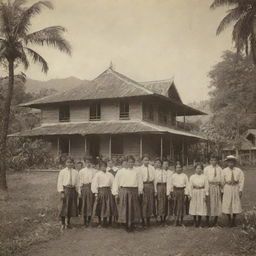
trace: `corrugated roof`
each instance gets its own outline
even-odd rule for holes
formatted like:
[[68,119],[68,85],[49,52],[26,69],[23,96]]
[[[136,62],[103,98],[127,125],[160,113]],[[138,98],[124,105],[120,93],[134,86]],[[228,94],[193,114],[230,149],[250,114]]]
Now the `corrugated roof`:
[[174,129],[166,127],[155,125],[147,122],[141,121],[134,122],[128,121],[113,121],[109,122],[97,121],[92,122],[74,123],[63,123],[45,126],[38,127],[33,129],[20,132],[8,136],[22,136],[26,137],[39,136],[64,135],[70,135],[77,134],[81,135],[98,134],[118,134],[141,133],[168,133],[178,135],[191,137],[199,139],[205,139],[204,137],[188,132]]
[[86,100],[105,99],[115,98],[130,97],[147,95],[151,95],[154,93],[147,89],[138,83],[127,77],[109,68],[93,80],[86,84],[87,85],[82,84],[78,87],[64,92],[55,94],[20,105],[23,106],[31,106],[29,107],[37,106],[42,104],[53,103],[65,102]]

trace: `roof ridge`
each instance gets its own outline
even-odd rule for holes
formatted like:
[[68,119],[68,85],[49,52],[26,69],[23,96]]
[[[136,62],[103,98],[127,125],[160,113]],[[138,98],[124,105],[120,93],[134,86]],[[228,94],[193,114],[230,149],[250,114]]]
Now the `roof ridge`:
[[116,71],[111,68],[108,68],[107,70],[102,73],[102,74],[106,72],[106,71],[110,72],[117,77],[123,81],[127,83],[129,83],[138,88],[141,89],[150,94],[154,94],[154,92],[150,90],[145,88],[145,87],[134,80]]
[[142,81],[139,83],[145,83],[143,84],[148,83],[156,83],[169,82],[167,81],[173,82],[174,80],[174,75],[173,77],[165,79],[159,80],[154,80],[146,81]]

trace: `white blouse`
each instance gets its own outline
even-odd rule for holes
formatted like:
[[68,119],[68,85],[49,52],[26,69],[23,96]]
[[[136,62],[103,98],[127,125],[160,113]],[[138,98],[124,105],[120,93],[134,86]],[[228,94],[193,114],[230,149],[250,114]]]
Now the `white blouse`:
[[64,190],[64,186],[69,186],[67,185],[74,186],[75,186],[77,191],[78,191],[79,182],[78,177],[78,171],[74,169],[70,169],[67,168],[63,169],[59,172],[57,184],[57,191],[59,192],[63,192]]
[[97,194],[98,192],[98,188],[104,187],[108,187],[112,188],[113,183],[114,179],[114,177],[111,173],[107,172],[106,172],[101,171],[97,172],[92,180],[91,188],[92,192]]
[[227,168],[223,169],[222,174],[222,178],[223,186],[228,183],[232,181],[232,173],[233,171],[233,176],[234,180],[233,181],[238,183],[239,189],[239,191],[243,191],[244,185],[244,175],[243,171],[239,168],[235,167],[232,169],[231,170],[228,166]]
[[188,195],[189,193],[189,187],[188,176],[184,173],[179,173],[181,174],[175,173],[174,173],[171,178],[170,191],[171,192],[175,191],[174,190],[174,187],[181,188],[185,188],[185,194]]
[[204,168],[204,174],[206,177],[209,183],[213,182],[216,183],[221,183],[222,175],[222,169],[221,167],[217,165],[218,166],[214,167],[211,165],[210,165]]
[[140,173],[140,174],[142,177],[143,182],[153,182],[155,178],[155,170],[153,166],[149,165],[147,166],[143,165],[138,168],[138,169]]
[[208,195],[209,193],[209,185],[207,177],[203,174],[199,175],[197,174],[193,174],[190,178],[189,182],[190,186],[190,191],[189,191],[191,196],[194,189],[198,189],[199,188],[205,191],[205,195]]
[[140,193],[142,193],[143,189],[143,182],[140,174],[139,173],[138,169],[134,167],[134,168],[131,169],[127,168],[123,168],[118,171],[114,179],[112,190],[113,195],[118,195],[119,188],[122,187],[138,187],[139,194]]
[[167,172],[166,170],[157,168],[156,170],[155,168],[155,178],[154,183],[155,191],[157,191],[157,184],[160,183],[167,183],[168,174],[168,170]]

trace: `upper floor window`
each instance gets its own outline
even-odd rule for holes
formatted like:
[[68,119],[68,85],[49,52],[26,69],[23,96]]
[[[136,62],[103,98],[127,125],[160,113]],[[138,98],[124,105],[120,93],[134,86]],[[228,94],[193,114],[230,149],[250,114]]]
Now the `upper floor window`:
[[69,105],[63,105],[59,107],[59,121],[62,122],[69,122],[70,120],[70,109]]
[[125,102],[120,102],[119,109],[120,107],[120,116],[119,114],[120,119],[129,119],[129,103]]
[[168,111],[163,107],[159,107],[159,122],[161,123],[165,123],[165,125],[168,121]]
[[100,120],[101,118],[101,107],[100,103],[94,103],[90,105],[90,120]]
[[152,104],[149,104],[148,109],[148,119],[153,121],[154,119],[154,108]]

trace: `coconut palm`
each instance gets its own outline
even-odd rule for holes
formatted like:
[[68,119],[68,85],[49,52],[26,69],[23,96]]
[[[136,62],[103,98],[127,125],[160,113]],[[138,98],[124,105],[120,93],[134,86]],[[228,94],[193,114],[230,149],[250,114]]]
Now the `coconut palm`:
[[228,10],[228,14],[223,18],[218,27],[216,32],[218,36],[226,27],[232,23],[234,23],[232,38],[238,53],[245,51],[244,52],[248,55],[249,52],[251,52],[253,59],[254,64],[256,64],[256,0],[214,0],[211,6],[212,9],[225,5],[233,6],[233,8]]
[[40,64],[42,69],[42,72],[47,73],[48,69],[48,65],[46,60],[41,55],[30,47],[34,45],[45,46],[51,46],[59,50],[68,54],[71,54],[71,46],[64,38],[62,33],[66,30],[61,26],[56,26],[48,27],[38,31],[32,32],[30,31],[31,25],[31,19],[35,16],[41,13],[43,8],[54,9],[51,3],[47,1],[39,1],[28,7],[27,6],[27,0],[7,0],[0,2],[0,61],[3,61],[7,62],[9,76],[8,87],[8,92],[5,100],[4,109],[4,115],[2,118],[2,127],[0,137],[0,190],[2,190],[2,194],[7,191],[6,172],[6,163],[5,159],[8,129],[9,123],[10,109],[13,93],[14,83],[14,66],[22,64],[26,70],[30,66],[30,61]]

